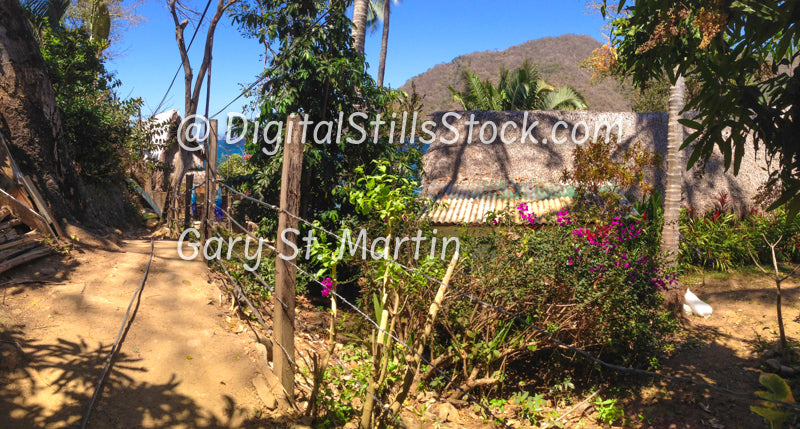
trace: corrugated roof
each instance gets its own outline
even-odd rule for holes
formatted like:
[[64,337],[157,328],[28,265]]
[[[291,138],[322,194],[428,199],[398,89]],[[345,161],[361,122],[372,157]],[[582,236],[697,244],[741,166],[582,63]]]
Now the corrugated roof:
[[529,181],[511,181],[495,179],[478,179],[453,181],[444,179],[439,179],[428,183],[422,194],[436,203],[424,216],[430,222],[437,225],[474,225],[485,224],[487,213],[498,212],[509,209],[515,223],[528,223],[521,218],[516,208],[521,203],[527,203],[530,211],[534,212],[542,222],[541,216],[553,214],[572,204],[575,191],[572,185],[557,183],[541,183]]

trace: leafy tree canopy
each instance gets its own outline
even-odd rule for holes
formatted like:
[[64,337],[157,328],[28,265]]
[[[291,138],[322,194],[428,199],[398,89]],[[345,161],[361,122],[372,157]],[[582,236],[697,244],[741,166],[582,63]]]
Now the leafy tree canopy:
[[782,186],[782,196],[773,204],[773,208],[788,202],[791,219],[800,209],[800,146],[795,142],[800,129],[799,109],[800,79],[797,75],[800,9],[800,2],[767,0],[718,0],[712,1],[690,0],[679,2],[664,0],[639,0],[626,7],[626,1],[621,1],[618,10],[626,12],[613,22],[614,65],[632,77],[636,85],[642,85],[666,72],[673,84],[680,74],[698,81],[699,87],[684,109],[699,112],[692,120],[681,120],[685,125],[695,131],[683,142],[683,148],[695,141],[689,168],[700,159],[709,157],[717,146],[724,156],[726,168],[733,166],[734,173],[738,173],[748,134],[752,133],[757,145],[764,145],[769,156],[777,159],[780,167],[771,177],[772,183]]
[[105,67],[105,58],[97,56],[102,42],[92,40],[87,32],[80,28],[59,30],[44,26],[40,36],[40,46],[62,115],[63,127],[70,153],[76,164],[80,175],[94,182],[106,182],[114,179],[124,172],[128,164],[139,158],[146,144],[146,140],[132,119],[141,104],[141,99],[122,100],[116,93],[119,82]]
[[[348,2],[342,0],[289,2],[274,0],[255,0],[237,4],[233,13],[234,19],[246,35],[256,38],[268,48],[268,65],[264,76],[266,84],[261,89],[258,119],[262,127],[270,121],[285,122],[290,113],[306,114],[311,122],[304,152],[301,215],[311,218],[335,218],[338,214],[352,212],[344,193],[339,191],[358,166],[365,165],[376,159],[390,160],[397,166],[408,163],[409,151],[398,150],[397,140],[391,145],[383,132],[377,142],[373,143],[373,128],[369,123],[379,112],[383,112],[383,120],[388,120],[389,113],[385,110],[397,97],[397,93],[377,87],[367,72],[364,57],[352,48],[351,22],[346,13]],[[254,154],[250,162],[258,167],[250,185],[266,201],[277,201],[282,160],[282,144],[274,155],[266,155],[261,148],[272,151],[275,147],[264,142],[262,132],[253,140],[252,123],[247,133],[247,152]],[[328,144],[315,144],[311,137],[314,126],[322,121],[334,121],[334,134],[339,126],[339,111],[343,114],[342,137],[338,142],[335,135]],[[365,112],[370,118],[356,121],[369,131],[369,138],[362,144],[347,144],[347,136],[361,137],[349,127],[348,118],[355,112]],[[276,133],[272,128],[269,137]]]

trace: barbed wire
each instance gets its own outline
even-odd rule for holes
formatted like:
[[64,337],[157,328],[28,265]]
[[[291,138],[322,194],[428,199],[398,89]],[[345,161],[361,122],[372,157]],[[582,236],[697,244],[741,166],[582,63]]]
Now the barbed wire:
[[[226,110],[227,108],[261,82],[267,78],[266,74],[257,80],[242,91],[221,109],[207,119],[211,119],[214,118]],[[327,16],[330,12],[330,7],[316,19],[310,27],[306,29],[304,33],[299,37],[294,38],[287,50],[293,49],[295,44],[299,40],[305,39],[315,27],[319,25],[323,18]]]
[[[535,331],[551,342],[563,348],[580,355],[596,364],[619,372],[652,377],[713,390],[729,395],[757,401],[764,401],[783,406],[796,412],[800,412],[800,404],[760,397],[751,392],[736,391],[692,378],[683,376],[675,376],[638,368],[622,366],[604,361],[596,357],[589,352],[566,343],[560,340],[553,334],[520,316],[501,307],[495,305],[433,277],[416,269],[391,258],[386,258],[387,261],[407,271],[415,274],[446,288],[455,293],[469,300],[513,319],[526,327]],[[334,237],[341,242],[344,242],[344,238],[333,232],[321,226],[300,217],[280,207],[249,196],[216,179],[215,182],[236,194],[246,199],[271,209],[281,212],[306,225]],[[357,241],[350,244],[359,249],[370,251],[366,246]]]
[[[406,425],[377,397],[373,394],[369,393],[365,387],[358,380],[341,360],[332,353],[331,357],[338,362],[345,371],[360,388],[365,390],[383,409],[388,411],[398,424],[405,429]],[[248,299],[244,293],[244,290],[240,287],[241,292],[249,307],[260,323],[272,338],[275,343],[283,350],[285,355],[288,357],[288,353],[282,345],[278,341],[272,330],[266,325],[261,314]],[[286,304],[278,297],[273,286],[264,280],[255,270],[251,272],[258,278],[260,282],[284,308],[288,308]],[[235,284],[236,282],[225,268],[223,264],[217,259],[216,261],[223,269],[230,280]],[[231,248],[231,251],[244,266],[245,263],[236,250]],[[220,208],[223,213],[234,223],[241,227],[229,213]],[[244,231],[248,236],[258,240],[264,240],[254,235],[245,229]],[[304,325],[305,329],[311,332],[304,320],[300,317],[301,324]],[[278,252],[276,248],[267,243],[268,247],[276,253]],[[213,225],[209,219],[206,223],[213,228],[218,228],[218,226]],[[291,359],[292,365],[299,369],[299,366]]]

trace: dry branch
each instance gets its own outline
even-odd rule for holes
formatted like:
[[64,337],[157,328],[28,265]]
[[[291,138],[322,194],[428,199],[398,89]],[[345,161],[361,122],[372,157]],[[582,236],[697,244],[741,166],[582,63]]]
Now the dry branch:
[[0,232],[0,243],[6,243],[4,242],[15,240],[18,236],[18,235],[15,230],[11,229],[5,232]]

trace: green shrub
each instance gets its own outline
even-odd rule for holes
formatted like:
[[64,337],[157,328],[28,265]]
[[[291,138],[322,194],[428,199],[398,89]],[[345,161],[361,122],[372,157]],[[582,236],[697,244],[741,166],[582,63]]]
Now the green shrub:
[[714,210],[695,218],[690,210],[683,210],[681,214],[681,227],[680,260],[687,264],[722,271],[726,271],[752,263],[751,252],[762,261],[771,262],[770,250],[763,237],[774,242],[782,235],[783,239],[776,249],[776,255],[779,261],[800,261],[800,220],[795,219],[788,223],[784,207],[768,213],[753,211],[740,216],[727,208],[727,197],[721,194]]
[[[505,225],[486,235],[462,235],[462,265],[451,284],[472,296],[517,315],[524,320],[545,330],[564,343],[588,350],[603,359],[628,365],[646,365],[652,357],[662,353],[670,333],[676,329],[676,322],[664,307],[660,291],[674,280],[673,275],[661,271],[657,246],[651,246],[641,227],[644,222],[633,219],[612,218],[608,223],[575,228],[568,213],[562,212],[551,226],[533,228]],[[516,359],[528,359],[539,350],[557,348],[546,336],[505,314],[480,305],[457,294],[446,301],[438,345],[433,351],[434,356],[450,366],[455,376],[467,381],[482,378],[505,379],[504,367]],[[589,362],[577,360],[576,365]]]
[[141,157],[149,142],[132,120],[141,104],[139,99],[123,100],[118,97],[116,90],[120,83],[105,67],[105,58],[100,56],[101,43],[92,40],[86,31],[80,28],[55,30],[45,25],[40,36],[40,47],[54,88],[69,151],[81,176],[94,182],[104,182],[123,173],[130,164]]

